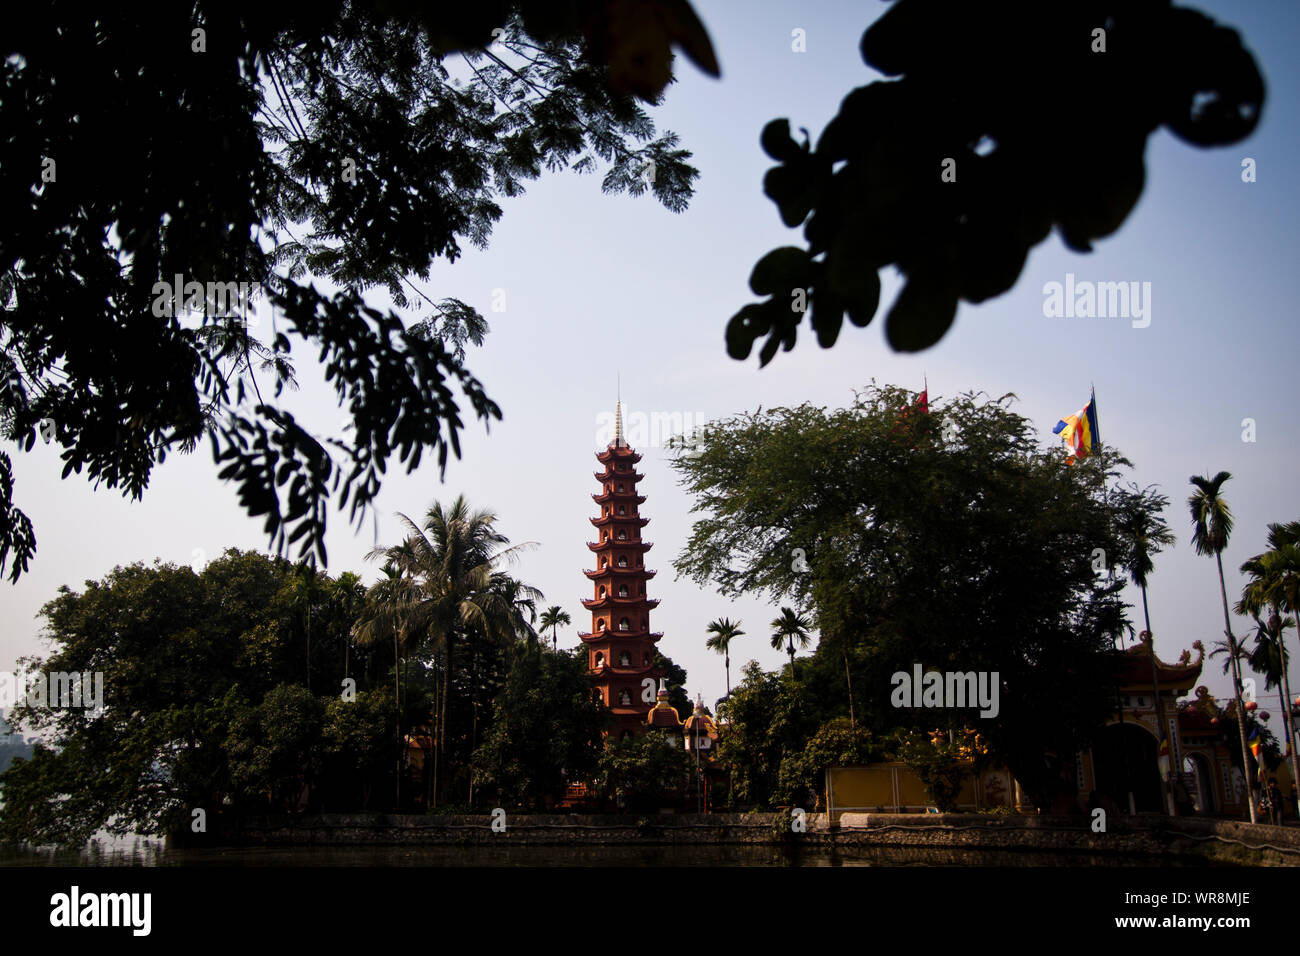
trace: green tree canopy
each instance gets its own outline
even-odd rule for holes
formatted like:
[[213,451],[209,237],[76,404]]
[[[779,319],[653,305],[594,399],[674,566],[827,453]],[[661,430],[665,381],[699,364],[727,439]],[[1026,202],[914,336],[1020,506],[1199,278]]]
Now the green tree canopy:
[[511,805],[541,806],[546,798],[562,798],[566,783],[586,780],[594,769],[601,747],[606,712],[592,697],[592,683],[587,672],[585,649],[572,653],[525,653],[517,657],[495,702],[495,717],[474,757],[475,783]]
[[[1118,523],[1135,509],[1135,492],[1106,487],[1097,457],[1068,467],[1054,447],[1042,448],[1030,423],[1010,409],[1012,395],[994,400],[966,394],[949,401],[931,400],[929,414],[906,414],[914,397],[901,389],[872,386],[847,409],[828,410],[806,405],[738,415],[709,431],[697,454],[674,461],[695,500],[693,534],[674,566],[698,583],[714,582],[724,595],[761,594],[810,609],[839,669],[838,687],[831,691],[831,661],[814,667],[809,678],[828,688],[813,707],[834,701],[837,716],[849,714],[842,669],[851,659],[860,670],[851,683],[868,710],[857,721],[876,734],[898,726],[976,726],[1043,806],[1063,783],[1060,767],[1045,763],[1044,754],[1071,755],[1114,704],[1109,647],[1127,617],[1118,596],[1124,580],[1107,573],[1132,551]],[[998,713],[980,719],[974,709],[959,711],[890,706],[893,673],[911,673],[915,663],[938,671],[997,673]],[[772,774],[780,759],[769,754],[743,773]],[[1118,470],[1129,462],[1107,450],[1106,467]],[[737,720],[745,695],[738,688],[729,714]]]
[[693,764],[687,751],[683,749],[681,736],[650,732],[631,736],[622,740],[608,739],[598,761],[598,790],[605,798],[625,797],[627,809],[634,811],[653,811],[667,801],[688,792],[692,784]]
[[776,801],[810,809],[822,802],[825,788],[824,775],[828,767],[865,764],[881,758],[888,748],[862,728],[852,726],[844,718],[835,718],[822,726],[809,738],[802,751],[788,754],[782,759],[779,769]]
[[[434,719],[434,737],[437,743],[436,772],[450,769],[448,760],[466,765],[475,746],[481,706],[488,706],[504,673],[490,674],[494,664],[499,672],[503,654],[521,640],[536,646],[536,635],[530,619],[541,593],[504,573],[501,569],[532,543],[510,546],[492,511],[472,508],[462,494],[447,507],[436,501],[428,510],[422,527],[404,515],[399,515],[409,534],[399,544],[371,551],[370,559],[385,558],[385,574],[367,593],[367,602],[354,630],[358,642],[366,646],[395,643],[441,659],[443,682]],[[448,782],[445,774],[430,781],[435,800],[446,793]],[[469,722],[461,722],[451,710],[469,703]],[[449,754],[449,747],[463,739],[459,754]]]
[[[391,746],[391,736],[377,736],[392,720],[383,703],[366,697],[370,684],[382,684],[393,657],[348,647],[347,637],[359,594],[353,575],[334,580],[318,574],[304,593],[301,570],[287,562],[231,549],[196,574],[189,568],[166,564],[121,566],[77,593],[66,587],[41,610],[55,651],[44,660],[22,660],[26,672],[102,673],[102,712],[29,700],[13,709],[8,721],[41,738],[30,761],[16,760],[3,777],[5,805],[0,814],[0,840],[81,843],[97,830],[147,833],[190,822],[191,810],[202,807],[213,823],[217,814],[295,809],[304,785],[315,786],[318,798],[342,803],[357,797],[358,770],[377,770],[366,756]],[[308,691],[303,601],[312,601],[312,682],[319,696]],[[344,702],[346,670],[356,682],[357,699]],[[339,714],[336,700],[355,711]]]
[[751,660],[742,669],[743,681],[732,690],[726,709],[727,721],[720,726],[719,758],[732,774],[731,790],[735,800],[743,804],[770,805],[776,798],[789,797],[790,785],[802,776],[802,767],[789,769],[782,789],[781,773],[784,762],[790,757],[802,754],[808,741],[818,729],[819,721],[809,694],[799,692],[793,682],[761,669],[757,662]]

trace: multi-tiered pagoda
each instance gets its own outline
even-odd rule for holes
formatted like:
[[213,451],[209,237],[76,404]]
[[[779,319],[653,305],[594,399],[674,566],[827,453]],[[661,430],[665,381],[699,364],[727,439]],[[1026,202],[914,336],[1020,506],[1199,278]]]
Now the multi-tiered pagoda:
[[654,707],[661,671],[653,666],[656,643],[663,634],[650,632],[649,613],[660,601],[647,599],[646,582],[657,573],[644,567],[644,555],[653,545],[642,540],[642,530],[650,520],[639,515],[638,509],[646,497],[637,494],[636,484],[644,477],[633,468],[642,459],[623,440],[621,402],[616,406],[615,437],[608,447],[595,455],[605,469],[594,476],[601,482],[601,492],[592,496],[601,510],[599,516],[590,520],[599,532],[599,540],[588,544],[596,557],[596,569],[583,572],[593,584],[594,598],[582,602],[592,613],[592,631],[578,634],[588,650],[590,671],[595,678],[601,700],[614,716],[610,733],[620,739],[644,731],[648,712]]

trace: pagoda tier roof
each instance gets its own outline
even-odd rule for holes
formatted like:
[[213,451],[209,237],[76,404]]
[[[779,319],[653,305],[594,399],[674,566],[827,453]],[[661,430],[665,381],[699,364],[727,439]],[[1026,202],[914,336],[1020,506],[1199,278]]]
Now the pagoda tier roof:
[[644,527],[650,523],[650,519],[646,517],[642,517],[635,515],[611,515],[613,514],[588,519],[592,524],[598,527],[622,522],[631,525],[635,524]]
[[589,610],[597,610],[607,608],[635,609],[641,607],[646,610],[651,610],[658,606],[662,599],[647,599],[640,595],[636,596],[619,597],[607,594],[604,598],[584,599],[580,602]]
[[621,631],[612,629],[596,632],[578,632],[578,638],[586,643],[591,643],[598,640],[616,639],[643,640],[647,638],[656,642],[663,638],[663,632],[647,632],[643,630],[637,630]]
[[664,676],[653,665],[647,666],[635,666],[621,667],[604,662],[593,672],[593,676],[613,675],[623,677],[631,677],[647,675],[657,677]]
[[646,503],[646,496],[637,494],[634,492],[620,492],[612,491],[592,495],[593,500],[599,503],[605,503],[606,501],[625,500],[630,501],[634,499],[638,505]]
[[626,445],[616,446],[612,443],[604,450],[595,454],[599,462],[606,463],[615,460],[637,462],[641,460],[642,456]]
[[[1142,631],[1141,642],[1118,653],[1121,659],[1117,679],[1121,687],[1149,689],[1152,685],[1152,644],[1149,632]],[[1199,679],[1205,655],[1204,645],[1198,639],[1191,646],[1199,652],[1196,660],[1192,662],[1190,651],[1184,650],[1178,663],[1167,663],[1155,656],[1155,672],[1163,693],[1168,689],[1187,690]]]
[[596,479],[603,482],[613,479],[618,479],[631,481],[634,483],[644,479],[645,476],[635,471],[627,472],[617,472],[608,468],[603,472],[594,472],[593,474]]
[[584,575],[593,580],[611,574],[618,576],[627,576],[642,575],[646,579],[652,578],[657,574],[657,570],[652,570],[640,568],[622,568],[612,566],[597,570],[584,569]]
[[638,548],[643,552],[648,550],[653,547],[653,542],[644,542],[639,540],[617,541],[612,539],[601,542],[588,542],[587,546],[590,550],[595,551],[610,549],[618,547],[625,548]]

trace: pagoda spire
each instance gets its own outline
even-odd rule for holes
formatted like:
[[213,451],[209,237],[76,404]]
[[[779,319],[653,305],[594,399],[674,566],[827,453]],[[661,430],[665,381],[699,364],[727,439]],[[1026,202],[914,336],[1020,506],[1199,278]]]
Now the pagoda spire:
[[628,447],[623,436],[623,421],[621,407],[621,396],[616,402],[616,414],[614,446],[617,448]]

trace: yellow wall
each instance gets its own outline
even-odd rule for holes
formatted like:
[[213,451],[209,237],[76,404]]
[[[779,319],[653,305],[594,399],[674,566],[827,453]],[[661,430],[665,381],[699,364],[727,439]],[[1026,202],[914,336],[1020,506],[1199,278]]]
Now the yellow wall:
[[[921,781],[912,770],[902,763],[895,762],[852,767],[829,768],[826,775],[827,807],[834,823],[841,812],[922,812],[932,804]],[[965,780],[957,797],[957,809],[970,811],[1000,806],[1014,806],[1016,798],[1015,782],[1008,771],[997,767],[986,769],[977,780],[972,776]]]

